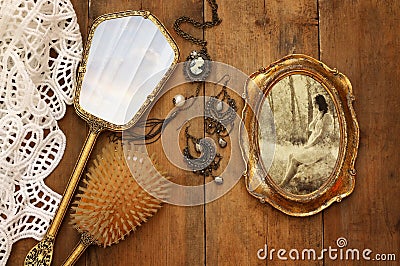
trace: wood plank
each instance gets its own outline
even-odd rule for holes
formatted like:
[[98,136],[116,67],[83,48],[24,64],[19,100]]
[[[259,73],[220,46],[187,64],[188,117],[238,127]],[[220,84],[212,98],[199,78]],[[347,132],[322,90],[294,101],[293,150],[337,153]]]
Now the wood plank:
[[[348,2],[349,1],[320,1],[321,27],[321,59],[331,66],[346,74],[352,83],[356,100],[354,105],[360,126],[361,133],[359,153],[356,165],[357,174],[355,191],[350,197],[339,204],[335,204],[325,212],[324,219],[325,228],[324,235],[324,245],[336,247],[336,240],[340,237],[346,237],[348,244],[347,248],[357,248],[361,250],[368,248],[373,251],[371,257],[378,253],[396,253],[398,261],[398,251],[400,246],[399,221],[400,200],[396,195],[400,188],[399,171],[398,137],[400,133],[400,114],[398,102],[400,92],[397,88],[400,81],[400,71],[398,67],[400,39],[396,33],[400,26],[399,16],[400,6],[399,1],[381,1],[373,0]],[[369,265],[370,261],[356,261],[326,261],[326,265]],[[398,265],[398,262],[383,262],[387,265]]]
[[[59,165],[48,179],[49,181],[49,185],[54,185],[54,189],[62,195],[67,184],[75,164],[79,155],[87,134],[88,128],[85,122],[79,118],[74,109],[73,106],[70,106],[65,117],[60,121],[59,126],[64,132],[67,138],[67,144],[64,156]],[[70,224],[69,213],[68,211],[61,226],[55,243],[53,257],[53,265],[61,265],[79,239],[79,236]],[[87,37],[88,25],[88,1],[71,0],[72,3],[76,12],[82,36],[83,44],[84,44]],[[82,263],[78,263],[75,265],[85,265]]]
[[[265,226],[266,222],[265,209],[257,200],[247,193],[244,180],[240,179],[234,188],[222,197],[206,205],[206,261],[208,265],[262,265],[266,263],[257,259],[257,250],[264,247],[266,239]],[[217,1],[219,7],[218,12],[222,21],[220,25],[205,32],[209,53],[214,61],[226,63],[246,73],[250,73],[263,65],[263,53],[257,50],[266,34],[261,30],[254,29],[255,18],[263,17],[264,1]],[[223,156],[221,164],[220,175],[224,177],[224,184],[230,179],[238,178],[244,171],[244,165],[238,144],[237,128],[239,121],[235,120],[235,130],[230,133],[230,137],[226,139],[229,145],[224,149],[219,148],[218,152]],[[238,83],[234,82],[235,77],[231,77],[232,81],[228,83],[230,96],[235,100],[238,106],[238,116],[240,116],[244,101],[234,91],[241,92],[243,88],[243,80]],[[216,95],[221,90],[221,86],[208,83],[206,87],[206,96]],[[206,5],[206,19],[211,20],[211,9]],[[218,71],[215,80],[219,80],[224,75],[224,71]],[[261,58],[257,58],[257,54],[262,54]],[[228,171],[235,174],[227,175]],[[231,166],[237,166],[234,171]],[[251,19],[248,14],[252,14]],[[224,169],[228,166],[229,170]]]
[[[307,0],[297,1],[233,1],[218,0],[220,16],[223,20],[222,24],[215,29],[206,32],[210,53],[215,61],[221,61],[231,65],[248,74],[252,73],[262,66],[267,66],[274,61],[290,53],[304,53],[318,58],[318,14],[316,1]],[[263,205],[248,194],[245,188],[244,180],[241,180],[234,189],[218,200],[206,206],[206,248],[207,264],[214,265],[259,265],[270,264],[269,258],[266,262],[257,258],[257,251],[268,244],[269,248],[284,248],[288,250],[292,248],[317,248],[322,246],[322,215],[320,214],[307,218],[296,218],[290,217],[274,209],[267,204]],[[237,158],[236,154],[241,152],[236,148],[235,151],[227,150],[223,154],[224,158],[231,158],[235,165],[242,164],[242,160]],[[211,85],[206,87],[207,95],[214,95],[216,91]],[[274,259],[273,265],[292,265],[293,262],[282,262]],[[240,95],[235,95],[236,101],[243,105]],[[310,262],[296,262],[296,265],[310,265]],[[238,170],[237,175],[243,173]],[[314,265],[322,265],[318,262]]]
[[[86,265],[130,265],[134,262],[139,264],[162,265],[204,265],[204,234],[203,226],[204,206],[190,207],[181,207],[165,204],[163,208],[151,219],[128,238],[117,245],[104,249],[96,246],[87,251]],[[90,16],[92,20],[101,14],[131,9],[136,10],[142,9],[151,11],[166,27],[177,42],[182,53],[182,57],[186,57],[189,50],[188,44],[175,34],[173,30],[173,23],[178,16],[186,15],[201,19],[203,5],[202,1],[184,2],[171,2],[162,6],[159,2],[147,1],[102,1],[92,3],[90,7]],[[156,153],[160,167],[165,170],[173,177],[173,181],[180,184],[191,185],[203,180],[190,172],[184,171],[171,164],[164,153],[162,144],[160,140],[155,143],[147,146],[149,153]],[[186,84],[166,92],[155,104],[148,117],[165,118],[173,107],[172,99],[175,94],[181,94],[186,95],[194,92],[194,87]],[[202,136],[203,132],[202,124],[198,125],[194,124],[191,127],[191,134]],[[182,159],[181,155],[177,153],[177,158]],[[183,144],[182,133],[180,139]]]
[[[286,0],[286,1],[275,2],[265,1],[265,17],[266,25],[263,30],[270,29],[270,35],[265,39],[263,43],[270,42],[270,48],[263,53],[271,56],[267,60],[271,62],[288,54],[293,53],[303,53],[318,58],[319,53],[318,46],[318,11],[316,1],[307,0],[297,1]],[[294,248],[301,250],[305,248],[312,248],[317,249],[322,247],[322,213],[310,217],[302,218],[297,218],[288,216],[275,209],[269,208],[265,210],[267,218],[267,222],[265,231],[267,232],[266,241],[269,247],[269,250],[283,248],[287,250]],[[285,262],[277,260],[275,254],[274,263],[267,261],[267,265],[271,264],[275,265],[293,265],[292,261]],[[322,265],[322,262],[298,261],[296,261],[296,265]]]
[[[143,243],[151,243],[146,245],[140,245],[141,249],[138,254],[142,254],[144,250],[153,258],[152,265],[204,265],[204,205],[188,207],[164,204],[164,217],[157,217],[157,224],[150,230],[151,234],[158,240],[158,243],[152,243],[148,241],[146,236],[143,237]],[[167,28],[177,43],[181,53],[180,60],[182,63],[193,48],[194,47],[177,35],[173,29],[173,25],[176,19],[181,16],[189,16],[201,21],[202,17],[203,1],[199,0],[185,1],[166,2],[162,4],[156,1],[143,1],[143,8],[152,11],[162,22]],[[182,153],[173,154],[172,158],[166,158],[164,149],[168,146],[175,145],[176,141],[174,137],[171,141],[167,138],[164,140],[147,146],[149,152],[157,154],[161,168],[166,169],[172,177],[173,182],[187,186],[201,186],[203,183],[203,178],[189,171],[184,170],[172,164],[176,161],[183,161],[183,157]],[[187,83],[180,85],[182,86],[173,87],[167,83],[160,98],[154,106],[148,117],[165,117],[173,110],[172,98],[177,94],[181,94],[186,97],[195,94],[196,85]],[[185,142],[184,131],[186,126],[182,126],[179,131],[175,130],[183,124],[173,121],[169,125],[167,130],[174,132],[174,136],[180,135],[178,142],[181,152]],[[203,123],[196,123],[199,119],[189,120],[190,126],[190,133],[196,137],[203,137]],[[191,112],[201,113],[204,108],[203,104],[200,102],[191,108]],[[169,79],[173,84],[174,80],[182,78],[182,72],[177,72]],[[192,118],[183,112],[178,115],[180,121]],[[203,95],[203,87],[200,91],[200,96]]]

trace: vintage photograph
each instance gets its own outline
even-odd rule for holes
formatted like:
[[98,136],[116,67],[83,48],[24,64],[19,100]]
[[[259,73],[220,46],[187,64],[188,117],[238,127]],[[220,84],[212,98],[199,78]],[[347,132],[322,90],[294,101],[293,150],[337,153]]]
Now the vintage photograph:
[[[303,195],[311,193],[319,189],[330,177],[334,169],[338,156],[340,140],[340,130],[336,107],[331,97],[325,88],[317,81],[308,75],[288,75],[276,83],[268,93],[260,114],[260,124],[268,125],[263,119],[268,119],[268,113],[272,112],[276,133],[274,155],[267,173],[275,183],[287,192],[298,195]],[[270,150],[270,141],[269,137],[271,129],[266,127],[261,127],[259,132],[261,156],[265,157]]]

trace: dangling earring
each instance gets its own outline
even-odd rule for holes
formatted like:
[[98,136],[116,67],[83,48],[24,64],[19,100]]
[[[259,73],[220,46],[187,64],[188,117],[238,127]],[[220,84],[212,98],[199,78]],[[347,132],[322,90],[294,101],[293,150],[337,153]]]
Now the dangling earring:
[[[226,78],[226,80],[221,90],[217,95],[213,96],[206,102],[205,109],[205,121],[204,119],[206,133],[212,135],[216,134],[218,138],[218,143],[221,148],[225,148],[227,146],[227,142],[224,137],[228,136],[233,127],[236,115],[237,108],[235,100],[230,97],[227,90],[227,85],[230,80],[230,76],[226,74],[221,79],[218,83],[219,83]],[[228,127],[230,128],[228,131]]]
[[[189,134],[189,126],[187,126],[185,130],[186,145],[183,150],[184,159],[187,165],[192,169],[193,173],[200,175],[206,176],[212,176],[215,183],[219,185],[223,183],[223,178],[219,176],[214,176],[213,171],[219,168],[222,157],[219,153],[216,152],[216,149],[211,140],[206,138],[197,138]],[[190,146],[193,146],[196,153],[201,155],[199,157],[192,155]]]

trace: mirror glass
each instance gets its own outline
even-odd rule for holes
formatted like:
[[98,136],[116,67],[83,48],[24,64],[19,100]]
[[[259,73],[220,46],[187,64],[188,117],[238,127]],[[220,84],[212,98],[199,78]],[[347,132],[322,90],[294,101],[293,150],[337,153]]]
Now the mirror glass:
[[[340,129],[337,109],[332,98],[324,86],[312,77],[302,74],[294,74],[285,77],[277,82],[269,91],[260,112],[261,121],[272,110],[275,127],[276,137],[275,141],[276,145],[274,157],[271,166],[268,170],[268,175],[274,183],[286,192],[298,195],[304,195],[314,192],[323,186],[331,175],[335,167],[339,152],[340,138]],[[262,158],[270,158],[268,151],[270,151],[270,140],[268,140],[268,128],[260,126],[258,138],[259,138],[260,153]]]
[[169,41],[164,34],[152,20],[139,16],[128,16],[109,19],[102,22],[96,27],[91,43],[84,76],[79,97],[79,104],[85,111],[101,119],[116,125],[123,125],[129,122],[140,109],[163,78],[173,63],[176,55]]

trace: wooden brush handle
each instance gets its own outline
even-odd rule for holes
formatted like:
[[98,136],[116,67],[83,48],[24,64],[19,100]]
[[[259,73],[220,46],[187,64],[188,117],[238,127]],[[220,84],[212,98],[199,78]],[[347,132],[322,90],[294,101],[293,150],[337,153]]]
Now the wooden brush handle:
[[72,252],[62,265],[65,266],[70,266],[75,265],[75,264],[80,257],[84,252],[88,246],[89,246],[93,243],[93,239],[92,238],[89,234],[85,233],[84,232],[81,236],[80,242],[78,243]]

